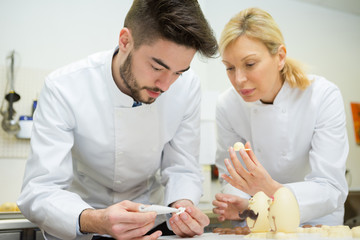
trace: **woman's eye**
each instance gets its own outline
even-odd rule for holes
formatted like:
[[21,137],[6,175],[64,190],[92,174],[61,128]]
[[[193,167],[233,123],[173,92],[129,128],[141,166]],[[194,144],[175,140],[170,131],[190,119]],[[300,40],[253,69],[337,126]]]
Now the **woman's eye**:
[[255,63],[248,63],[247,62],[246,67],[251,67],[255,65]]
[[230,71],[234,70],[234,67],[228,67],[227,66],[226,71]]

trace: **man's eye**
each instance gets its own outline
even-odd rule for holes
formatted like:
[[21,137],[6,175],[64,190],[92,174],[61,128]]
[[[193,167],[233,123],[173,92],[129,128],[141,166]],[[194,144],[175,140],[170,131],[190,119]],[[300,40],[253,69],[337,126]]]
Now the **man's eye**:
[[226,71],[230,71],[234,70],[234,67],[230,67],[226,68]]
[[162,70],[153,66],[151,67],[156,71],[160,71]]
[[246,67],[251,67],[255,65],[255,63],[248,63],[247,62]]

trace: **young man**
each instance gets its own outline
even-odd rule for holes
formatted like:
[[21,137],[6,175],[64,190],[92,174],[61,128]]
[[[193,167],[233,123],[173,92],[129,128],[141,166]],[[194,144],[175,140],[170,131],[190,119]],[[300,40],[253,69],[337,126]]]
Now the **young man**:
[[[49,75],[42,91],[34,118],[34,126],[31,142],[32,151],[27,163],[22,192],[18,204],[23,214],[42,229],[46,238],[75,239],[91,239],[93,234],[110,236],[117,239],[157,239],[167,226],[176,234],[183,237],[202,234],[205,226],[209,224],[209,218],[196,207],[202,192],[200,168],[198,164],[199,144],[199,120],[200,94],[199,81],[190,69],[190,64],[196,51],[207,57],[213,56],[217,50],[216,40],[196,0],[135,0],[126,17],[124,27],[120,33],[118,47],[114,50],[95,54],[87,58],[58,70]],[[167,223],[164,215],[156,217],[155,212],[141,213],[137,210],[141,204],[158,204],[174,207],[186,207],[186,211],[178,215],[168,216]]]

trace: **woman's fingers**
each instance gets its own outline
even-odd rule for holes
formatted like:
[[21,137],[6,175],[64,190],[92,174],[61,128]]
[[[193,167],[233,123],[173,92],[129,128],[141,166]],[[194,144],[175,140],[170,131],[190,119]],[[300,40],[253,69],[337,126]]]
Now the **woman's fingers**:
[[242,176],[244,175],[246,170],[242,167],[242,166],[238,168],[238,171],[235,170],[229,159],[224,159],[225,165],[231,177],[231,178],[225,174],[222,175],[223,178],[228,181],[230,179],[235,179],[233,180],[237,182],[241,182],[245,181]]
[[231,161],[235,169],[235,170],[240,176],[245,177],[246,177],[247,170],[244,168],[238,159],[236,154],[232,147],[230,147],[229,150]]
[[252,160],[249,156],[247,152],[245,150],[241,149],[240,148],[239,153],[240,155],[243,160],[244,163],[248,172],[254,172],[254,171],[256,167],[255,163]]
[[258,161],[251,147],[251,146],[250,142],[246,142],[245,147],[246,149],[250,149],[252,150],[247,151],[247,153],[250,158],[256,166],[259,166],[260,163]]

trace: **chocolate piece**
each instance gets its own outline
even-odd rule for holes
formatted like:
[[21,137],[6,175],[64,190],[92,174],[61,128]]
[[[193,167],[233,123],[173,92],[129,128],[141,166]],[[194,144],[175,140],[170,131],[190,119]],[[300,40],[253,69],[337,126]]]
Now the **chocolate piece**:
[[255,214],[256,213],[252,210],[247,210],[249,209],[245,210],[241,213],[239,213],[239,216],[242,221],[246,219],[248,217],[253,220],[256,220],[258,217],[259,213]]
[[304,228],[310,228],[314,226],[308,224],[306,225],[301,226]]

